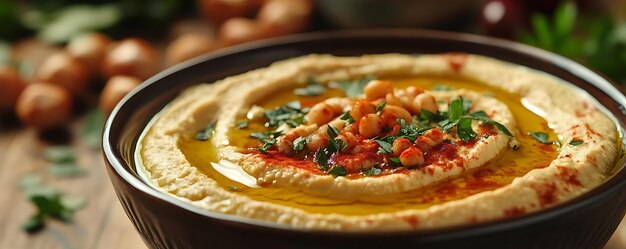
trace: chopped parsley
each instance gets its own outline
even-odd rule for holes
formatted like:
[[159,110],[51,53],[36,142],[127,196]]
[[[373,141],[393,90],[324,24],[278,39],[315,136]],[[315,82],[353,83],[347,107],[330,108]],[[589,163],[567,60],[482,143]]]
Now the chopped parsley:
[[306,145],[306,138],[304,137],[297,137],[293,142],[293,149],[295,152],[299,152],[303,151]]
[[347,143],[346,145],[343,140],[335,138],[339,135],[339,130],[333,126],[327,125],[327,132],[329,139],[326,148],[328,152],[333,153],[340,152],[347,147]]
[[265,123],[265,127],[272,128],[276,128],[283,124],[287,124],[291,127],[296,127],[304,123],[304,117],[308,111],[308,109],[301,108],[299,101],[294,101],[282,106],[277,107],[271,110],[264,112],[264,116],[269,120]]
[[349,111],[347,111],[343,113],[340,117],[341,120],[345,120],[346,121],[350,124],[354,123],[355,122],[354,118],[350,115]]
[[44,152],[44,158],[51,163],[48,168],[48,173],[55,176],[64,177],[73,177],[82,176],[86,174],[86,170],[82,167],[78,166],[76,162],[75,152],[73,148],[68,146],[53,146],[47,148]]
[[228,185],[227,188],[231,191],[233,191],[236,192],[240,190],[235,186]]
[[278,137],[283,134],[282,131],[269,131],[267,132],[254,132],[250,134],[250,137],[253,137],[258,139],[262,142],[264,143],[261,148],[257,149],[262,153],[266,153],[266,149],[267,150],[273,146],[276,142],[277,137]]
[[373,167],[369,169],[363,171],[363,174],[366,176],[376,176],[382,173],[382,169],[375,167]]
[[394,166],[402,166],[402,164],[399,158],[397,157],[389,157],[388,159],[389,165]]
[[213,133],[215,129],[216,123],[214,122],[212,123],[211,123],[204,129],[196,133],[195,139],[199,141],[206,141],[210,138]]
[[583,140],[576,139],[572,139],[568,144],[574,146],[578,146],[582,144],[583,144]]
[[309,80],[307,80],[307,84],[306,86],[302,88],[298,88],[294,89],[294,94],[298,96],[311,97],[319,96],[323,94],[325,92],[326,88],[324,85],[318,82],[312,78],[309,78]]
[[559,145],[561,144],[557,141],[553,141],[549,140],[549,136],[547,133],[543,132],[529,132],[528,135],[529,135],[539,142],[543,144],[552,144]]
[[391,154],[392,152],[392,145],[391,143],[384,140],[373,140],[379,145],[379,149],[378,153],[381,154]]
[[241,121],[236,124],[236,128],[239,129],[243,129],[247,128],[249,124],[247,120],[242,120],[244,121]]
[[324,148],[319,148],[316,152],[314,157],[316,162],[324,172],[328,170],[328,163],[327,158],[328,158],[326,149]]
[[371,81],[376,79],[375,77],[371,76],[367,76],[357,80],[344,80],[338,81],[338,85],[340,89],[344,91],[345,95],[350,98],[356,98],[360,96],[363,92],[365,85]]
[[386,105],[387,104],[386,101],[384,101],[377,107],[376,112],[377,114],[381,114],[380,113]]
[[333,165],[331,169],[327,172],[331,175],[335,177],[341,176],[345,176],[347,174],[347,170],[343,166]]
[[75,212],[85,206],[86,202],[84,198],[66,196],[57,190],[43,184],[40,177],[32,176],[25,176],[20,179],[19,184],[24,193],[36,208],[36,213],[22,225],[22,229],[28,233],[32,233],[42,229],[45,225],[44,221],[48,218],[54,218],[63,221],[71,221]]

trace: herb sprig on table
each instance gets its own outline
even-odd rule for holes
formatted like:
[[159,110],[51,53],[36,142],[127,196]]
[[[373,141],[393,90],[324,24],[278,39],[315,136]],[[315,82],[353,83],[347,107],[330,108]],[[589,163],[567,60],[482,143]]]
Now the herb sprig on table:
[[36,176],[27,176],[20,179],[19,184],[27,197],[34,205],[36,209],[36,213],[22,225],[22,229],[30,233],[35,232],[41,229],[45,226],[45,220],[49,218],[53,218],[65,221],[71,221],[75,212],[85,206],[86,202],[84,198],[65,196],[57,190],[43,184],[41,178]]

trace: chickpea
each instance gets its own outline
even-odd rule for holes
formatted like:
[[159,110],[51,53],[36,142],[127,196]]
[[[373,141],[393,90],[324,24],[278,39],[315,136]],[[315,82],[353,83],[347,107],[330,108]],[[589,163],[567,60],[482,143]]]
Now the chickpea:
[[385,97],[386,105],[400,106],[401,107],[403,106],[402,101],[392,93],[388,93]]
[[358,100],[360,101],[356,101],[349,113],[350,113],[351,116],[355,121],[360,119],[367,114],[374,113],[376,112],[376,107],[372,104],[366,101]]
[[272,36],[282,35],[296,32],[303,31],[308,25],[312,10],[312,3],[308,0],[269,0],[260,8],[257,18],[261,24],[268,32]]
[[365,138],[372,138],[380,134],[383,127],[383,122],[380,116],[376,114],[367,114],[360,119],[359,124],[359,133]]
[[377,80],[373,80],[371,81],[365,85],[364,90],[365,98],[368,100],[372,101],[380,98],[384,98],[388,93],[392,93],[393,92],[393,88],[390,82],[388,81]]
[[159,56],[156,51],[149,43],[142,39],[138,38],[127,38],[109,50],[104,56],[102,64],[102,71],[104,75],[109,78],[118,75],[123,75],[132,76],[142,80],[144,80],[155,74],[159,70],[160,64]]
[[353,133],[349,132],[344,132],[338,136],[336,138],[342,140],[345,145],[346,143],[346,147],[345,149],[346,151],[349,150],[353,149],[357,144],[358,142],[357,138]]
[[308,139],[307,144],[308,147],[310,151],[314,151],[319,149],[325,147],[328,141],[328,138],[326,134],[318,133],[319,134],[314,134]]
[[66,48],[69,54],[82,61],[87,67],[91,75],[95,75],[99,74],[100,66],[103,58],[111,42],[110,38],[103,34],[99,33],[89,33],[77,37],[71,40],[68,44]]
[[401,107],[397,106],[389,105],[385,105],[380,114],[385,123],[389,125],[389,126],[393,126],[397,121],[399,119],[404,119],[407,124],[411,122],[412,120],[412,115],[405,109]]
[[253,20],[246,18],[239,17],[235,17],[228,20],[221,25],[218,32],[218,36],[221,41],[226,45],[232,45],[247,42],[264,38],[269,36],[261,27],[259,23]]
[[321,126],[331,121],[335,116],[334,108],[326,103],[322,102],[315,105],[311,108],[309,112],[306,116],[307,124],[316,124],[319,126]]
[[20,75],[16,69],[7,65],[2,65],[4,66],[0,66],[0,112],[10,110],[14,107],[19,96],[26,86]]
[[423,136],[420,136],[416,138],[415,144],[419,149],[423,151],[427,151],[438,145],[442,143],[444,139],[444,135],[442,131],[437,129],[432,129],[427,131],[426,131]]
[[72,95],[68,90],[60,86],[48,83],[35,83],[27,86],[17,100],[16,111],[18,118],[26,125],[40,129],[52,128],[61,125],[67,121],[71,117]]
[[400,161],[404,167],[409,167],[423,165],[425,161],[424,158],[423,154],[421,150],[413,146],[411,146],[402,152],[399,157]]
[[46,82],[64,87],[73,93],[76,94],[82,93],[88,86],[89,74],[89,69],[82,61],[65,52],[58,52],[48,57],[37,70],[34,77],[38,82]]
[[412,146],[412,144],[410,140],[406,138],[399,138],[395,140],[392,145],[392,156],[397,157],[404,151],[410,147]]
[[422,93],[422,94],[417,95],[414,100],[413,103],[416,108],[417,109],[421,110],[422,109],[426,110],[432,113],[436,113],[438,110],[438,106],[434,97],[430,94],[426,93]]
[[211,38],[206,35],[197,33],[189,33],[181,36],[169,44],[166,51],[166,58],[168,65],[173,65],[209,52],[217,48],[218,47],[215,41]]
[[131,91],[141,83],[141,80],[134,77],[128,76],[121,76],[115,76],[109,79],[101,93],[99,101],[99,107],[105,114],[109,114],[123,97]]
[[241,16],[245,16],[254,12],[260,7],[262,0],[200,0],[198,1],[200,12],[208,21],[217,23],[221,23],[231,18]]
[[406,96],[410,98],[411,99],[415,98],[415,96],[416,96],[423,93],[425,91],[421,89],[413,86],[411,86],[405,89]]

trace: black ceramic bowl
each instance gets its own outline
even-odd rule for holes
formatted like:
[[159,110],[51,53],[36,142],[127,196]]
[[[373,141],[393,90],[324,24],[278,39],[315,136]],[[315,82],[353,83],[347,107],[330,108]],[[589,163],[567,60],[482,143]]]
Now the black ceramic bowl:
[[258,42],[222,50],[171,68],[149,79],[120,103],[108,119],[103,140],[103,147],[108,173],[122,206],[149,248],[447,248],[601,248],[607,241],[624,215],[626,207],[626,170],[621,170],[600,186],[581,196],[563,204],[521,217],[480,224],[421,231],[383,232],[336,232],[303,230],[205,211],[179,201],[147,185],[136,175],[133,157],[136,143],[147,122],[183,89],[201,82],[210,82],[268,65],[276,61],[312,53],[325,53],[343,56],[354,56],[379,53],[416,53],[423,54],[456,51],[479,54],[522,65],[552,74],[589,92],[616,117],[622,132],[626,126],[626,97],[607,79],[580,65],[560,56],[512,42],[464,34],[411,30],[369,30],[305,34]]

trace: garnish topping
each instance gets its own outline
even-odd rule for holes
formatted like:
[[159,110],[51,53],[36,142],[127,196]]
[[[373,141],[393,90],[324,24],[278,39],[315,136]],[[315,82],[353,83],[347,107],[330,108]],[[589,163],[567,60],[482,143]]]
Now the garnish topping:
[[340,117],[341,120],[345,120],[346,121],[350,124],[354,123],[355,121],[353,117],[352,117],[348,111],[347,111],[343,113]]
[[326,88],[324,85],[312,78],[307,79],[307,85],[306,87],[294,89],[294,94],[298,96],[311,97],[319,96],[323,94],[325,92]]
[[560,145],[560,142],[556,141],[551,141],[549,140],[549,136],[547,133],[543,132],[529,132],[528,135],[532,136],[534,139],[543,144],[551,144]]
[[269,121],[265,123],[265,127],[272,128],[276,128],[283,124],[287,124],[291,127],[296,127],[304,123],[304,115],[308,112],[308,108],[304,109],[301,109],[301,104],[297,101],[287,103],[287,104],[265,112],[264,115]]
[[244,121],[240,121],[236,124],[236,128],[239,129],[243,129],[247,128],[249,124],[247,120],[242,120]]
[[583,140],[576,139],[572,139],[568,144],[573,146],[577,146],[583,144]]
[[216,123],[214,122],[212,123],[211,123],[204,129],[196,133],[195,139],[199,141],[206,141],[210,138],[214,131]]
[[304,137],[299,137],[295,139],[293,143],[293,148],[295,152],[298,152],[303,151],[306,145],[306,138]]
[[381,169],[376,167],[373,167],[369,169],[363,171],[363,174],[366,176],[376,176],[383,172],[382,171]]
[[340,89],[344,91],[345,95],[350,98],[356,98],[363,94],[364,89],[365,85],[371,81],[376,79],[375,77],[371,76],[367,76],[357,80],[344,80],[338,81],[338,85]]
[[327,172],[331,175],[335,177],[341,176],[345,176],[347,173],[345,167],[336,165],[333,165],[331,169]]

